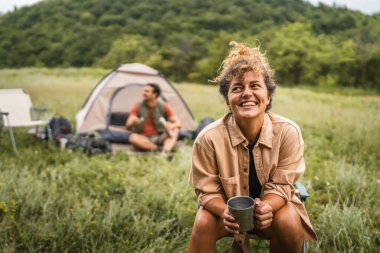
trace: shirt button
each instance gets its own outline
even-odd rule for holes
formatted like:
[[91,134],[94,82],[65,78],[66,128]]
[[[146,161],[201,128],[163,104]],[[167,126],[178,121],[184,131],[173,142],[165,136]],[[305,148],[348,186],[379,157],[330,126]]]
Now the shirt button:
[[247,188],[246,186],[243,187],[245,191]]

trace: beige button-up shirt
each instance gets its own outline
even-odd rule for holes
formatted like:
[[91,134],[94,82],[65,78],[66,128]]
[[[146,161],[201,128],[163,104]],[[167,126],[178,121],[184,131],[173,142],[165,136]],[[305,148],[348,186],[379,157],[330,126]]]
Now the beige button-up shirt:
[[[239,195],[249,195],[248,174],[249,176],[249,159],[248,142],[241,132],[232,114],[228,114],[209,125],[199,134],[194,143],[193,150],[192,169],[190,175],[190,183],[195,190],[198,199],[199,205],[203,206],[210,200],[217,197],[222,198],[226,202],[229,198]],[[293,203],[301,216],[306,240],[316,241],[317,237],[313,229],[305,208],[295,194],[294,183],[298,180],[305,170],[305,164],[303,156],[304,142],[299,128],[294,122],[270,112],[265,114],[263,124],[259,138],[253,149],[253,154],[257,175],[262,187],[262,197],[268,194],[276,194],[285,199],[285,201]]]

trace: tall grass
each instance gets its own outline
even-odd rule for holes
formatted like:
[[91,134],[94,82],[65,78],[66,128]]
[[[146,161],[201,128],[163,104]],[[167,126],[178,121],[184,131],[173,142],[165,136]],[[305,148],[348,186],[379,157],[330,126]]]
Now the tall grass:
[[[0,252],[185,252],[192,224],[197,207],[194,194],[188,185],[188,180],[191,158],[191,144],[181,147],[170,163],[163,157],[155,155],[133,155],[122,153],[114,155],[100,155],[89,157],[80,152],[69,152],[41,142],[27,135],[25,129],[17,129],[16,135],[20,156],[12,156],[12,151],[7,133],[3,131],[0,147]],[[301,127],[306,145],[305,154],[307,169],[302,181],[306,186],[311,195],[306,204],[310,217],[319,237],[318,244],[308,243],[308,252],[380,252],[380,202],[379,197],[380,177],[380,96],[352,91],[348,93],[315,91],[306,89],[292,89],[280,87],[275,96],[272,110],[297,122]],[[46,106],[51,114],[61,114],[74,122],[75,115],[92,89],[108,71],[100,69],[23,69],[19,70],[0,70],[0,88],[24,88],[30,91],[35,106]],[[175,84],[177,88],[188,103],[198,121],[207,115],[217,118],[223,115],[226,109],[223,99],[217,93],[217,87],[211,85]],[[252,242],[253,252],[267,252],[268,242]],[[218,252],[228,252],[232,239],[226,238],[218,243]]]

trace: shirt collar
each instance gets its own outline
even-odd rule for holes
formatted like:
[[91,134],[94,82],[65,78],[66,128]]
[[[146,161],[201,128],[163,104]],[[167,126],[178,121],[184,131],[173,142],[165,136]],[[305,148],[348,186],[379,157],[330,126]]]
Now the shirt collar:
[[[231,141],[231,142],[234,147],[242,143],[246,146],[249,144],[247,139],[245,138],[237,124],[232,114],[230,113],[226,115],[225,114],[224,120],[227,126]],[[258,141],[259,144],[262,144],[268,147],[268,148],[272,148],[273,129],[271,120],[269,116],[266,112],[264,115],[264,120],[263,124]]]

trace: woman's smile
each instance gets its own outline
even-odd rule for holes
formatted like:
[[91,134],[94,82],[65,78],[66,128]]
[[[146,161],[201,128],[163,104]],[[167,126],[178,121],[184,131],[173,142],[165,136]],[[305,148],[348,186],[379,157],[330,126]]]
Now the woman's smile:
[[243,107],[250,107],[257,106],[257,102],[251,101],[245,101],[241,103],[240,106]]

